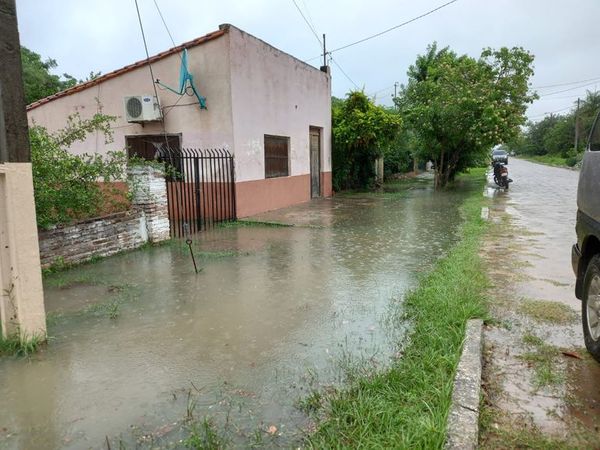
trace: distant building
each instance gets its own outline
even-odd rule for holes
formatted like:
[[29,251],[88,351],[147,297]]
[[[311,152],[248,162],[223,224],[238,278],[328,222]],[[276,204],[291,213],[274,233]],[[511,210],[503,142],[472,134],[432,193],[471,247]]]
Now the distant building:
[[[28,120],[52,130],[63,128],[69,115],[77,112],[84,118],[90,117],[101,108],[102,113],[119,117],[113,127],[114,141],[106,145],[101,137],[93,137],[70,148],[73,153],[101,153],[128,148],[128,153],[153,158],[157,145],[167,142],[171,148],[226,148],[234,155],[237,217],[242,217],[307,201],[314,197],[331,196],[331,81],[329,73],[317,69],[283,52],[231,25],[221,25],[218,30],[151,57],[149,61],[158,84],[158,103],[154,109],[164,118],[164,130],[161,120],[131,122],[131,113],[136,114],[135,105],[126,115],[125,98],[139,96],[139,100],[154,103],[154,88],[148,68],[148,61],[142,60],[28,105]],[[179,88],[183,49],[187,50],[188,68],[200,97],[206,97],[206,109],[202,109],[200,99],[188,88],[182,97],[164,87]]]

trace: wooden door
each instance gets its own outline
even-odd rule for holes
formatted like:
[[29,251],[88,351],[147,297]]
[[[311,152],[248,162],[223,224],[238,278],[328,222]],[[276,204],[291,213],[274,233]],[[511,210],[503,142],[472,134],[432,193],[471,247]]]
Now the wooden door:
[[311,190],[311,198],[321,197],[320,169],[321,149],[321,134],[320,129],[315,128],[311,128],[309,133],[310,139],[309,138],[310,146],[310,168]]

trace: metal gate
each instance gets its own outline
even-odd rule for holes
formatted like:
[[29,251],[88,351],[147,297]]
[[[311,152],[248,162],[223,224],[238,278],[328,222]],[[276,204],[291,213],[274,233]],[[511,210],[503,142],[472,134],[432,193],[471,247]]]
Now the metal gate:
[[174,149],[163,146],[159,152],[159,160],[166,163],[166,170],[168,209],[172,237],[185,237],[191,234],[211,228],[218,222],[236,220],[235,182],[234,177],[234,162],[233,157],[227,149]]

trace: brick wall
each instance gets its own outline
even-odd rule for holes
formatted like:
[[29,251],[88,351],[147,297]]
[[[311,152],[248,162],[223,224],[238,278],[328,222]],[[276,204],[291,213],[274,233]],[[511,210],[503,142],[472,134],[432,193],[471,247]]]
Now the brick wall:
[[108,256],[142,246],[147,242],[160,242],[170,238],[170,226],[168,216],[166,186],[164,176],[160,170],[150,167],[137,167],[128,170],[130,189],[132,193],[132,210],[111,214],[106,216],[87,220],[39,232],[40,255],[42,267],[45,268],[59,261],[69,264],[74,264],[86,261],[99,256]]
[[74,224],[40,232],[39,237],[41,265],[45,268],[59,261],[71,264],[83,262],[97,256],[109,256],[119,252],[136,248],[146,243],[148,239],[145,214],[142,210],[133,210],[114,214],[100,218],[79,222]]

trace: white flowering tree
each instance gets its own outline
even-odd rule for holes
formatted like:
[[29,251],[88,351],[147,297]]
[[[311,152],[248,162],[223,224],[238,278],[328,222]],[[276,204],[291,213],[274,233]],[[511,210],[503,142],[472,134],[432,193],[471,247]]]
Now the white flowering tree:
[[426,54],[418,56],[415,64],[410,67],[408,72],[409,80],[397,101],[405,120],[413,129],[420,142],[420,160],[430,159],[435,163],[436,177],[436,188],[443,187],[461,171],[479,165],[488,159],[491,148],[512,138],[526,121],[525,112],[528,104],[538,97],[529,91],[529,79],[533,74],[533,55],[521,48],[484,49],[479,60],[466,55],[458,56],[447,48],[438,51],[436,43],[428,47]]

